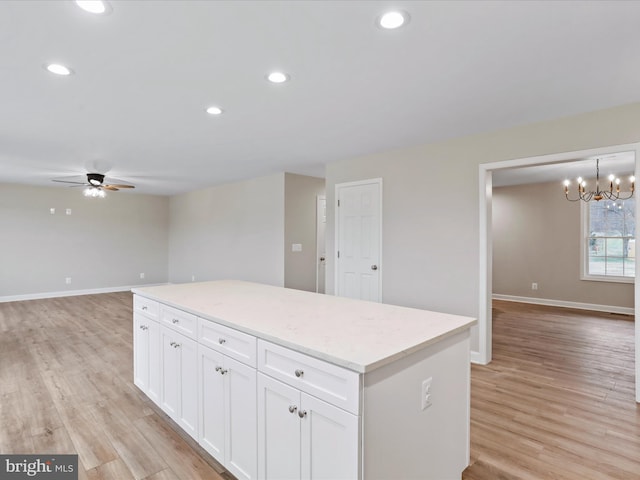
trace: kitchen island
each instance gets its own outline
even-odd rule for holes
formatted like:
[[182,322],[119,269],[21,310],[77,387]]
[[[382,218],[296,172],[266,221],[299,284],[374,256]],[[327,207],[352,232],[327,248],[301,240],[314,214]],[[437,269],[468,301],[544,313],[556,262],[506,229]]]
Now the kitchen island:
[[470,380],[469,329],[475,322],[473,318],[362,301],[240,281],[215,281],[134,289],[134,383],[238,479],[266,478],[383,479],[458,479],[469,462],[469,386]]

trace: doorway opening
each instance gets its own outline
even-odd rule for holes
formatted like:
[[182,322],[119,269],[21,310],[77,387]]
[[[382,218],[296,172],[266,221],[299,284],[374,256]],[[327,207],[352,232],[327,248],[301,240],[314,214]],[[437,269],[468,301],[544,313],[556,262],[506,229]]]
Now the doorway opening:
[[[638,167],[640,156],[640,144],[628,144],[601,148],[533,157],[483,164],[479,165],[480,219],[479,231],[480,235],[480,260],[478,338],[478,350],[472,353],[472,362],[482,364],[487,364],[491,361],[492,349],[492,300],[493,296],[492,287],[493,274],[492,269],[493,256],[492,243],[492,207],[493,179],[494,175],[509,169],[523,169],[538,166],[553,166],[590,158],[615,154],[621,152],[633,152],[635,159],[635,174],[638,178]],[[640,322],[636,322],[635,330],[636,362],[636,401],[640,402]],[[634,286],[635,310],[636,319],[640,313],[640,282],[635,282]],[[635,198],[636,208],[640,205],[640,200],[636,194]],[[638,271],[638,257],[636,257],[636,271]],[[559,189],[563,178],[558,178]],[[636,228],[636,238],[638,233],[638,228]]]

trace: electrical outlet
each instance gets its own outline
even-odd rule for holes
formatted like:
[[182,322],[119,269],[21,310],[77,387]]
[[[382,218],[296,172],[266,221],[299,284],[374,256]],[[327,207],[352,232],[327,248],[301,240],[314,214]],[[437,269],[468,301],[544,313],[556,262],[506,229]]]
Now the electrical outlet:
[[534,290],[538,290],[538,283],[535,282],[531,284],[531,289]]
[[421,387],[421,409],[424,410],[432,405],[432,394],[431,390],[432,382],[432,376],[427,379],[423,380]]
[[67,284],[71,284],[71,279],[72,281],[71,277],[66,277],[65,279],[65,283]]
[[145,273],[140,273],[140,279],[144,279],[145,277]]
[[50,213],[51,215],[55,215],[56,211],[56,209],[54,208],[50,208]]
[[72,209],[70,208],[66,208],[65,212],[67,216],[68,215],[71,215],[72,213]]
[[302,252],[302,244],[292,244],[292,252]]

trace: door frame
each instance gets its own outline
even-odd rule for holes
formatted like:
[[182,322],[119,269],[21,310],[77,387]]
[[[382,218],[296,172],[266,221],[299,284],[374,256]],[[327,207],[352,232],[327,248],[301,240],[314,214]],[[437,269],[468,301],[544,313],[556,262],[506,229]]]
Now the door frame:
[[378,297],[383,304],[383,269],[382,249],[383,243],[382,239],[383,211],[383,182],[381,177],[363,180],[339,183],[335,185],[334,210],[336,213],[334,216],[334,246],[335,244],[334,253],[335,264],[334,273],[334,295],[337,295],[340,290],[339,277],[339,260],[337,255],[340,250],[340,217],[338,203],[340,196],[340,189],[370,184],[377,184],[379,188],[379,203],[378,207],[379,217],[378,248],[379,255],[378,268],[379,281],[378,282]]
[[[487,364],[491,361],[492,355],[492,232],[491,228],[492,216],[492,195],[493,183],[492,179],[493,171],[510,168],[571,162],[581,158],[610,154],[625,151],[635,151],[635,177],[640,179],[640,143],[632,143],[577,151],[560,153],[480,164],[479,169],[479,216],[480,220],[479,229],[480,260],[479,277],[479,313],[478,324],[479,352],[472,352],[471,358],[474,363]],[[636,384],[636,401],[640,403],[640,321],[635,321],[635,356]],[[634,304],[635,318],[640,319],[640,281],[634,281]],[[635,198],[637,211],[640,211],[640,193]],[[640,254],[636,258],[636,272],[640,272]],[[637,225],[635,234],[637,239],[640,229]],[[559,190],[563,179],[558,179]]]
[[320,250],[320,246],[318,240],[320,237],[319,233],[321,221],[321,215],[322,213],[320,207],[323,199],[325,203],[324,209],[325,208],[324,214],[325,220],[325,230],[324,235],[325,239],[325,267],[325,284],[323,287],[323,293],[326,293],[326,223],[327,219],[326,208],[326,195],[316,195],[316,265],[316,285],[315,292],[319,293],[320,282],[319,281],[319,276],[321,265],[320,256],[322,252]]

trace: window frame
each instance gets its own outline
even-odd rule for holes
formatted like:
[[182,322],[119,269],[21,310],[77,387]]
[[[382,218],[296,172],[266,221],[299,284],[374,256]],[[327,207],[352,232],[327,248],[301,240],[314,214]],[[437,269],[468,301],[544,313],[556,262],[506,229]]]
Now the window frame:
[[[589,237],[590,211],[590,204],[593,202],[585,202],[581,201],[580,216],[581,229],[580,246],[581,267],[580,268],[580,280],[616,283],[635,283],[636,276],[631,276],[601,275],[588,274],[589,257],[587,247],[587,241]],[[600,238],[624,238],[622,237],[597,237]],[[630,200],[635,202],[635,198],[632,197]],[[636,239],[634,229],[634,236],[631,238]]]

